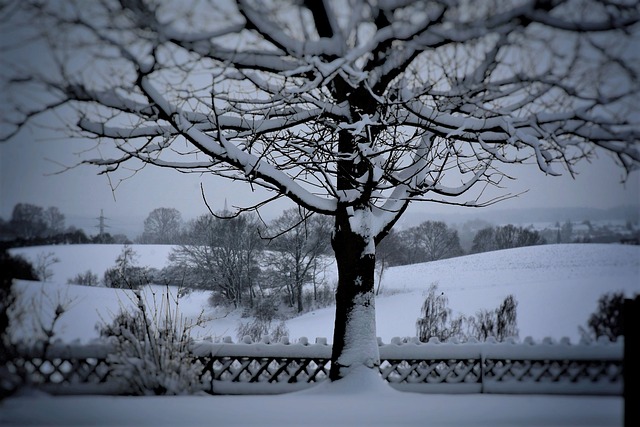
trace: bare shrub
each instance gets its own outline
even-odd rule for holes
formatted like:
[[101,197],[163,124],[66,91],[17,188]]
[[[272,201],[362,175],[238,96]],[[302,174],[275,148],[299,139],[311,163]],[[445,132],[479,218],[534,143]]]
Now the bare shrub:
[[611,341],[615,341],[618,337],[623,335],[622,314],[625,296],[623,292],[613,292],[602,295],[598,300],[598,307],[589,317],[587,321],[587,328],[579,327],[580,332],[584,340],[589,341],[593,341],[602,336],[608,337]]
[[416,323],[417,335],[421,341],[426,342],[432,337],[436,337],[441,341],[445,341],[451,338],[461,336],[463,324],[465,320],[463,316],[453,317],[450,309],[448,306],[448,299],[443,292],[438,293],[437,284],[432,284],[429,289],[421,310],[421,317],[417,319]]
[[324,282],[312,290],[307,290],[303,292],[304,305],[307,311],[318,309],[334,305],[335,303],[335,290],[336,284],[332,286]]
[[53,277],[53,273],[50,267],[55,264],[60,262],[60,259],[56,256],[54,252],[50,252],[46,253],[43,252],[38,254],[34,266],[36,274],[40,281],[47,282]]
[[469,323],[470,335],[482,341],[490,337],[494,337],[497,341],[503,341],[508,338],[513,337],[517,337],[519,333],[517,326],[517,306],[518,304],[513,295],[508,295],[503,301],[498,308],[491,310],[487,310],[483,309],[477,312],[475,317],[469,318]]
[[280,320],[274,325],[278,313],[279,307],[278,299],[274,297],[261,299],[257,302],[250,313],[254,319],[246,322],[239,322],[236,332],[239,340],[241,340],[248,336],[254,342],[258,341],[264,337],[269,336],[272,341],[280,341],[283,337],[288,336],[288,330],[284,321]]
[[421,341],[426,342],[434,336],[443,342],[453,338],[464,340],[472,337],[482,341],[492,336],[499,341],[503,341],[508,338],[518,336],[517,319],[517,302],[513,295],[508,295],[497,309],[492,310],[482,309],[477,312],[475,316],[466,317],[462,315],[453,318],[452,312],[448,305],[448,299],[443,292],[438,292],[437,284],[431,284],[421,310],[421,315],[416,322],[417,335]]
[[[29,298],[14,284],[2,298],[0,302],[3,313],[0,319],[2,323],[0,333],[0,400],[13,394],[21,389],[42,381],[39,371],[34,372],[22,363],[13,364],[9,363],[19,355],[18,348],[28,348],[31,353],[44,360],[56,334],[56,327],[60,319],[76,299],[65,297],[59,293],[55,296],[42,294]],[[3,285],[8,284],[3,279]]]
[[67,280],[67,284],[73,284],[87,286],[99,286],[100,282],[97,275],[90,270],[88,270],[83,273],[77,273],[74,277]]

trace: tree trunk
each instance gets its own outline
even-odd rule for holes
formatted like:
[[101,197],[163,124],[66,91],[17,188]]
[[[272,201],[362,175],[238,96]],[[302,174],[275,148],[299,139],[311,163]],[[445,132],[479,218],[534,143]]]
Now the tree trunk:
[[313,277],[312,275],[313,281],[313,298],[315,304],[317,301],[317,259],[314,259],[313,264]]
[[362,230],[352,229],[346,208],[336,218],[336,227],[332,240],[338,268],[338,285],[336,295],[336,310],[331,367],[329,377],[333,381],[343,378],[353,368],[364,365],[370,368],[378,367],[380,362],[376,331],[375,316],[374,278],[375,270],[375,255],[371,237],[362,234]]
[[297,311],[298,313],[302,313],[304,309],[303,304],[303,298],[302,291],[303,293],[302,283],[298,282],[296,286],[297,288],[296,297],[297,295]]
[[302,314],[303,308],[303,278],[300,269],[301,260],[297,260],[296,265],[295,281],[297,305],[297,312]]

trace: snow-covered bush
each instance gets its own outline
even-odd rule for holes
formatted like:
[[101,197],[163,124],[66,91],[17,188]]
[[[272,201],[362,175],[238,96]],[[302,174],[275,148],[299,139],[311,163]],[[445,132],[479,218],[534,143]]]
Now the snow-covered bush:
[[136,265],[138,255],[129,245],[125,245],[116,260],[116,265],[104,271],[103,283],[105,287],[125,289],[137,289],[152,282],[153,280],[153,270],[146,267]]
[[14,355],[15,347],[11,341],[11,335],[10,330],[12,325],[17,319],[15,303],[18,298],[17,292],[13,284],[14,278],[29,280],[38,280],[32,265],[27,261],[20,257],[13,256],[4,249],[0,251],[0,400],[16,391],[21,382],[19,377],[7,369],[7,363]]
[[127,384],[131,393],[141,395],[167,395],[190,394],[200,392],[211,379],[209,375],[202,376],[203,366],[193,355],[190,349],[192,342],[189,330],[203,322],[202,315],[194,322],[187,320],[179,312],[178,298],[173,298],[168,287],[158,303],[154,294],[150,312],[145,296],[140,290],[134,291],[137,306],[134,312],[123,311],[115,317],[111,323],[99,327],[100,335],[114,341],[117,350],[108,357],[112,377]]
[[240,322],[237,329],[237,336],[239,340],[244,340],[245,337],[250,337],[252,342],[258,342],[264,337],[269,336],[271,341],[278,342],[284,337],[289,337],[289,332],[285,322],[281,321],[274,326],[272,326],[272,321],[266,321],[255,318],[255,319],[246,323]]
[[150,272],[147,268],[135,266],[133,266],[123,270],[116,267],[107,269],[104,274],[103,281],[104,286],[106,287],[122,289],[137,289],[152,282],[152,277]]
[[[16,257],[3,250],[0,254],[0,400],[31,384],[33,380],[32,373],[28,367],[20,363],[10,363],[20,356],[17,348],[28,348],[41,358],[45,356],[49,347],[54,341],[56,326],[62,316],[75,301],[59,294],[43,297],[42,293],[33,299],[25,299],[24,293],[14,285],[14,279],[29,280],[37,280],[36,272],[29,262],[20,257]],[[27,330],[27,334],[22,333]]]

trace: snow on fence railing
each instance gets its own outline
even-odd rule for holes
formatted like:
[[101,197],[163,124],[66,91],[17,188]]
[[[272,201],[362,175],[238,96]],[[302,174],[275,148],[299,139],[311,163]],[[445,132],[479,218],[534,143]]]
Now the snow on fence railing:
[[[528,337],[521,343],[510,341],[498,343],[491,339],[485,342],[472,341],[464,343],[431,341],[423,344],[415,338],[404,339],[394,338],[389,344],[379,343],[381,377],[398,390],[431,393],[540,393],[621,395],[623,388],[623,341],[571,344],[567,338],[555,343],[549,338],[538,344]],[[237,344],[228,337],[221,340],[196,342],[192,347],[193,355],[203,364],[203,374],[209,373],[212,379],[209,393],[222,394],[240,394],[279,393],[304,389],[327,379],[330,367],[331,347],[323,337],[311,344],[305,337],[292,344],[286,337],[282,342],[271,343],[268,337],[256,344],[247,339]],[[107,355],[115,350],[108,343],[95,343],[87,345],[71,345],[51,344],[44,354],[41,348],[21,349],[7,367],[11,373],[23,376],[26,383],[55,394],[127,394],[122,382],[110,376]]]

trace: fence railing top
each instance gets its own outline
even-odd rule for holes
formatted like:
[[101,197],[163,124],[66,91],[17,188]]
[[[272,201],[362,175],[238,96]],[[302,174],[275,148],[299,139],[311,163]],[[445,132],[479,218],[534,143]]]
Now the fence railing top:
[[[620,360],[623,355],[623,340],[612,342],[603,339],[592,343],[582,342],[573,345],[568,338],[557,341],[550,339],[545,339],[538,343],[527,337],[522,343],[512,339],[502,342],[492,339],[482,342],[474,340],[461,343],[456,341],[442,342],[433,339],[426,343],[420,341],[414,337],[407,338],[394,338],[388,345],[379,340],[380,357],[384,359],[477,359],[481,358],[541,360],[550,359],[597,360]],[[288,339],[273,344],[268,338],[253,344],[248,338],[237,344],[228,337],[216,342],[201,341],[194,346],[194,352],[199,355],[211,354],[220,356],[309,357],[330,358],[331,346],[325,338],[316,338],[315,344],[310,344],[308,339],[304,337],[292,344]]]
[[[425,343],[414,337],[395,337],[387,344],[378,338],[380,357],[384,359],[477,359],[481,358],[542,360],[551,359],[594,360],[622,360],[624,345],[622,338],[612,343],[608,339],[572,344],[567,337],[557,341],[547,338],[538,343],[529,337],[520,342],[512,338],[500,343],[493,338],[482,342],[475,340],[460,342],[453,340],[444,343],[434,338]],[[275,343],[268,336],[256,343],[247,337],[236,344],[229,336],[221,339],[195,341],[192,346],[192,350],[196,356],[269,357],[331,358],[332,346],[322,337],[316,338],[313,344],[304,336],[292,343],[287,336]],[[71,343],[55,342],[45,346],[41,343],[30,345],[20,345],[15,349],[24,357],[71,358],[104,358],[116,350],[112,342],[101,340],[95,340],[89,343]]]
[[[466,340],[462,340],[455,338],[442,342],[436,337],[430,338],[428,342],[422,342],[419,338],[415,337],[393,337],[388,344],[383,341],[381,337],[377,338],[379,346],[392,345],[406,345],[453,344],[460,345],[483,344],[514,345],[544,345],[597,346],[623,345],[624,337],[620,337],[613,341],[605,336],[600,337],[596,340],[589,341],[582,339],[577,343],[572,343],[569,337],[564,337],[559,340],[551,337],[546,337],[541,340],[537,341],[533,337],[528,336],[521,341],[517,338],[513,337],[509,337],[503,341],[498,341],[493,337],[489,337],[483,341],[473,338]],[[274,340],[269,336],[265,336],[255,342],[251,337],[247,336],[236,342],[229,336],[224,337],[213,339],[209,337],[200,341],[204,342],[208,342],[230,344],[278,344],[291,345],[295,344],[306,345],[313,345],[308,337],[301,337],[293,341],[287,336],[283,337],[278,340]],[[330,345],[326,337],[315,337],[315,345]]]

